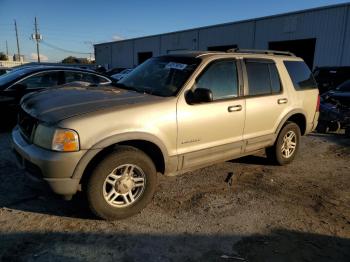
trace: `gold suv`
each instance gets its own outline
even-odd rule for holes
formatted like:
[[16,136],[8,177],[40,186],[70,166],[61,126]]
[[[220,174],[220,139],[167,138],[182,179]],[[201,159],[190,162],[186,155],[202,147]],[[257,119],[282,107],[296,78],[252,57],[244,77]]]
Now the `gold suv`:
[[12,132],[13,148],[22,167],[33,177],[46,181],[54,192],[63,195],[68,199],[81,189],[85,192],[92,211],[98,216],[105,219],[116,219],[128,217],[140,211],[151,201],[157,186],[157,173],[175,175],[216,163],[255,153],[265,148],[267,156],[280,165],[288,164],[294,159],[300,144],[300,137],[312,131],[317,126],[319,101],[318,90],[310,70],[302,59],[289,53],[272,51],[232,50],[225,52],[192,52],[150,58],[113,86],[105,87],[68,87],[29,94],[22,99],[18,124]]

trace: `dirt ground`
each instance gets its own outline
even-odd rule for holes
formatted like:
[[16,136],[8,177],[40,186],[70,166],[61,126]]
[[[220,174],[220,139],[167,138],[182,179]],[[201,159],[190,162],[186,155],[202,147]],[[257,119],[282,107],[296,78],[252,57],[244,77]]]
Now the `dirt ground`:
[[[88,211],[81,195],[67,203],[44,188],[36,186],[15,166],[13,157],[10,153],[10,137],[8,133],[0,133],[0,261],[350,261],[350,140],[338,135],[326,135],[312,134],[302,139],[302,145],[299,154],[293,163],[284,167],[270,165],[263,154],[240,159],[216,165],[177,177],[160,177],[158,192],[153,201],[142,213],[129,219],[112,222],[97,220]],[[232,179],[226,183],[229,172],[233,173]]]

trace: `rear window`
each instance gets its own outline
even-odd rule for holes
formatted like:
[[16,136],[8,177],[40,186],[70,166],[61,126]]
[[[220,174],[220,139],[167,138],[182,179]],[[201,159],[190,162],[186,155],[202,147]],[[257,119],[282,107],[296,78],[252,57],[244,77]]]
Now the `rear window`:
[[304,62],[300,61],[284,61],[284,63],[292,81],[295,89],[298,90],[312,89],[317,88],[317,85],[312,74],[312,73],[308,67]]

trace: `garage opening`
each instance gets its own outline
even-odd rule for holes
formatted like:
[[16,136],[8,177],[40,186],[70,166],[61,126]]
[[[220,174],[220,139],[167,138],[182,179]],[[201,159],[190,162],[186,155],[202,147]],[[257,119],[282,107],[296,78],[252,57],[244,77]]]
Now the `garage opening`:
[[142,63],[153,56],[153,52],[139,52],[138,55],[138,64],[141,64]]
[[211,46],[206,49],[209,51],[220,51],[225,52],[230,49],[237,48],[238,48],[238,45],[234,44],[230,45],[226,45],[216,46]]
[[284,51],[289,51],[302,58],[303,58],[307,65],[312,69],[313,67],[316,42],[316,38],[312,38],[308,39],[303,39],[295,40],[281,41],[269,42],[269,49],[273,50]]

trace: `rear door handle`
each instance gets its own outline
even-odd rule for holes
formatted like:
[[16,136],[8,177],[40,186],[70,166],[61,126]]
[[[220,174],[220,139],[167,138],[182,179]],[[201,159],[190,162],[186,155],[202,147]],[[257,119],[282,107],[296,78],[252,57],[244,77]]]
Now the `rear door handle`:
[[285,104],[289,101],[288,100],[287,98],[282,98],[277,100],[278,104]]
[[242,110],[242,106],[240,105],[235,105],[233,106],[229,106],[228,108],[228,112],[242,111],[240,110]]

